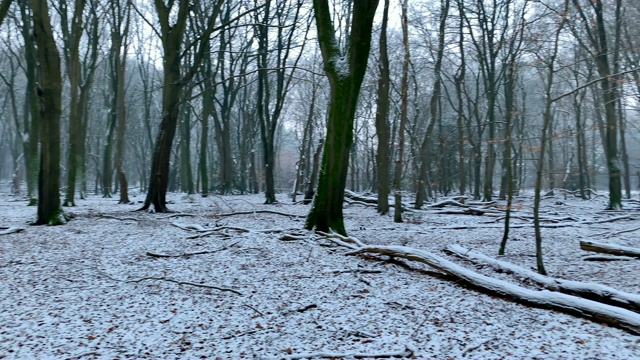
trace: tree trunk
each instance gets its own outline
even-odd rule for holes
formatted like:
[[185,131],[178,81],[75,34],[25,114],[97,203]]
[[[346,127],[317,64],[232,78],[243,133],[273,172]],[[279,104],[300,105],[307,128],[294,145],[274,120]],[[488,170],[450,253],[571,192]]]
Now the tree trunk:
[[380,53],[379,66],[380,76],[378,80],[376,115],[375,124],[378,141],[376,155],[377,171],[377,180],[378,200],[377,211],[381,214],[386,214],[389,210],[389,202],[388,198],[389,194],[389,126],[388,122],[390,77],[389,62],[387,44],[387,31],[389,0],[385,0],[384,5],[383,17],[379,42]]
[[304,197],[303,204],[307,204],[311,203],[313,199],[315,194],[314,190],[319,171],[320,165],[320,156],[322,152],[323,146],[323,141],[319,140],[317,147],[314,153],[313,160],[312,170],[311,174],[308,179],[307,188],[305,192]]
[[370,47],[372,24],[379,0],[354,0],[348,49],[343,53],[338,47],[333,26],[328,0],[314,0],[314,14],[316,21],[317,35],[331,89],[325,145],[322,161],[318,190],[304,228],[327,232],[331,230],[341,234],[346,234],[343,217],[342,206],[346,182],[350,150],[353,140],[353,125],[360,89],[366,70]]
[[21,31],[24,39],[24,53],[26,65],[26,79],[28,85],[25,90],[25,99],[24,112],[25,132],[28,137],[27,151],[25,156],[27,191],[27,195],[29,199],[28,205],[32,206],[37,204],[37,196],[36,192],[38,184],[39,168],[39,159],[40,127],[40,101],[34,85],[37,81],[37,68],[38,66],[36,48],[32,34],[34,30],[31,26],[32,22],[30,18],[29,7],[26,1],[20,7],[20,11],[22,23]]
[[46,0],[31,0],[31,5],[33,12],[34,35],[37,45],[37,53],[40,66],[38,96],[40,100],[41,130],[41,144],[40,165],[38,185],[38,207],[36,225],[46,224],[51,225],[63,224],[65,220],[60,201],[60,124],[62,84],[60,62],[60,57],[53,34]]

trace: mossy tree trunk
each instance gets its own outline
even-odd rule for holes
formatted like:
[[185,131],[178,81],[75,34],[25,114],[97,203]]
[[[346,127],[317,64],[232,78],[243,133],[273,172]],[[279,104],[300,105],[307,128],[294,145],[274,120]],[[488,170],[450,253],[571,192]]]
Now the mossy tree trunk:
[[[33,13],[34,36],[36,40],[37,50],[37,57],[40,65],[38,95],[40,102],[41,130],[41,141],[40,166],[38,184],[38,200],[37,219],[35,224],[40,225],[44,224],[53,225],[63,224],[65,220],[63,216],[60,199],[60,125],[62,84],[60,62],[60,57],[54,38],[49,15],[47,0],[30,0]],[[29,84],[33,86],[37,84]]]
[[348,48],[343,52],[338,46],[336,39],[328,0],[314,0],[313,4],[319,43],[326,72],[331,88],[326,137],[317,193],[305,225],[307,229],[315,229],[321,231],[334,231],[346,236],[342,208],[346,183],[350,149],[353,142],[353,125],[360,89],[366,70],[370,48],[373,20],[378,4],[378,0],[354,0]]

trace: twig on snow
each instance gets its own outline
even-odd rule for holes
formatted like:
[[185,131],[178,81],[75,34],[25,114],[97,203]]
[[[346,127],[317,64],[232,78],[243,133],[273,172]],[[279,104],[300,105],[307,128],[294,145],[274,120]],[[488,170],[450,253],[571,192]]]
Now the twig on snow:
[[114,220],[127,221],[138,221],[138,219],[137,218],[129,217],[119,217],[111,215],[106,214],[102,214],[97,218],[116,219]]
[[216,214],[215,216],[220,217],[232,216],[239,215],[250,215],[259,213],[272,214],[285,216],[290,217],[302,218],[306,218],[306,215],[291,214],[272,210],[255,210],[251,211],[241,211],[229,213]]
[[469,353],[492,341],[495,340],[497,340],[497,338],[492,338],[485,340],[473,346],[468,347],[463,351],[462,356],[462,357],[466,357],[468,353]]
[[163,258],[184,257],[188,257],[196,255],[200,255],[213,253],[223,251],[229,248],[234,246],[240,242],[238,241],[237,241],[233,243],[214,250],[203,251],[190,253],[186,253],[175,255],[161,254],[149,252],[146,253],[147,256],[149,256],[157,258]]
[[412,357],[415,351],[414,349],[407,345],[405,345],[405,349],[399,351],[383,353],[333,353],[327,352],[307,353],[288,355],[283,357],[282,359],[293,359],[316,358],[328,358],[332,359],[343,358],[354,358],[358,359],[369,358],[390,358],[403,357],[407,358]]
[[164,277],[147,277],[139,279],[128,281],[136,283],[144,281],[154,280],[171,282],[180,285],[187,285],[191,286],[204,288],[213,289],[225,292],[232,292],[238,295],[242,296],[243,294],[238,291],[233,289],[204,284],[199,284],[185,281],[181,281],[168,278]]

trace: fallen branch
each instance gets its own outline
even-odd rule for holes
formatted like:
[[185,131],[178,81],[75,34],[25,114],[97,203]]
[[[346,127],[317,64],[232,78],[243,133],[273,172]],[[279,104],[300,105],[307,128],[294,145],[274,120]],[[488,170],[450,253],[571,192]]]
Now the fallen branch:
[[103,214],[98,217],[98,218],[115,219],[115,220],[126,221],[138,221],[138,219],[137,218],[129,217],[119,217],[111,215]]
[[172,225],[183,230],[190,231],[196,231],[200,232],[209,231],[213,229],[207,229],[202,226],[198,224],[185,224],[175,223],[176,222],[170,224]]
[[175,255],[161,254],[149,252],[146,252],[146,255],[152,257],[159,258],[163,258],[186,257],[191,257],[191,256],[207,254],[219,252],[227,249],[239,243],[239,241],[238,241],[229,245],[213,250],[196,252],[190,253],[186,253]]
[[608,238],[619,235],[624,233],[633,232],[640,230],[640,227],[635,227],[637,228],[626,229],[613,232],[609,233],[608,232],[590,235],[593,237],[601,237]]
[[251,230],[243,228],[231,226],[221,226],[216,228],[208,229],[204,230],[206,231],[201,232],[198,234],[187,237],[187,239],[192,239],[197,238],[204,237],[217,234],[223,230],[232,230],[237,231],[241,233],[246,233],[251,232]]
[[1,228],[4,230],[0,231],[0,235],[4,235],[21,232],[25,230],[24,228],[14,227],[3,227]]
[[492,294],[511,298],[523,303],[539,307],[552,309],[594,320],[599,322],[603,322],[626,330],[640,336],[640,315],[629,310],[565,294],[543,290],[539,291],[527,289],[505,281],[493,278],[477,273],[431,253],[417,249],[403,246],[367,246],[347,253],[349,255],[373,253],[406,259],[424,263],[438,270],[450,275],[467,284]]
[[362,359],[365,358],[391,358],[402,357],[406,358],[413,357],[415,350],[405,344],[405,349],[400,351],[391,352],[385,353],[337,353],[323,352],[289,355],[285,356],[281,359],[294,359],[317,358],[331,358],[329,359],[348,358]]
[[580,241],[580,248],[583,250],[588,251],[608,254],[615,255],[619,255],[631,257],[640,257],[640,248],[628,247],[619,245],[602,243],[585,241]]
[[180,285],[187,285],[191,286],[218,290],[224,292],[231,292],[241,296],[244,295],[238,291],[233,289],[204,284],[200,284],[189,282],[176,280],[164,277],[147,277],[139,279],[128,281],[131,282],[138,283],[144,281],[154,280],[171,282]]
[[599,261],[603,262],[614,261],[625,261],[636,260],[636,258],[629,257],[625,256],[617,256],[597,255],[588,255],[590,256],[585,256],[581,259],[584,261]]
[[194,217],[197,215],[185,213],[175,213],[165,216],[159,218],[162,219],[166,219],[180,217]]
[[317,231],[317,234],[321,235],[338,244],[352,249],[356,249],[360,247],[364,247],[366,245],[354,237],[349,237],[345,236],[335,233],[326,233],[321,231]]
[[624,292],[614,288],[600,284],[574,281],[548,277],[535,272],[510,263],[489,257],[485,255],[462,247],[458,245],[448,245],[446,251],[460,257],[478,264],[487,264],[494,268],[517,276],[530,283],[534,283],[541,286],[550,291],[556,291],[567,294],[630,310],[636,312],[640,312],[640,295]]
[[215,214],[216,217],[222,217],[240,215],[249,215],[261,213],[270,214],[280,215],[290,217],[302,218],[306,218],[306,215],[291,214],[287,213],[270,210],[255,210],[251,211],[241,211],[229,213]]

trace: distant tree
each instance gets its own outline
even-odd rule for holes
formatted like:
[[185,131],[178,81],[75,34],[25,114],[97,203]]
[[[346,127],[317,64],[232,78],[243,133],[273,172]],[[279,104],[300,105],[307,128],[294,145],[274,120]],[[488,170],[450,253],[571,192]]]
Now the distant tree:
[[389,182],[390,165],[389,152],[389,126],[388,122],[389,112],[389,99],[390,77],[387,37],[387,33],[389,10],[389,0],[385,0],[379,42],[379,60],[378,62],[379,74],[377,89],[376,113],[375,124],[378,141],[376,153],[378,196],[377,211],[381,214],[386,214],[389,210],[389,202],[388,198],[390,189]]
[[[210,3],[211,8],[204,31],[194,36],[194,40],[184,46],[184,37],[191,6],[189,1],[181,1],[176,5],[172,0],[168,4],[160,0],[155,0],[154,4],[160,25],[159,34],[163,50],[163,72],[162,119],[155,144],[151,167],[148,192],[142,210],[148,209],[153,203],[155,212],[167,212],[166,197],[169,180],[169,168],[171,157],[171,150],[177,127],[180,102],[183,88],[195,75],[199,68],[205,55],[205,50],[210,48],[205,44],[210,41],[211,34],[216,30],[216,25],[220,10],[224,2],[220,0]],[[193,63],[185,69],[181,62],[185,50],[195,49]]]
[[327,124],[327,130],[318,189],[305,225],[307,229],[315,229],[321,231],[334,231],[341,234],[347,234],[344,225],[342,208],[346,183],[350,151],[353,140],[353,125],[360,89],[366,70],[371,42],[373,21],[379,0],[354,0],[352,12],[349,19],[350,29],[347,48],[343,50],[339,46],[333,24],[328,0],[314,0],[313,3],[317,34],[326,73],[329,80],[331,90]]
[[[618,103],[618,94],[616,81],[620,78],[613,71],[611,64],[610,56],[616,57],[620,55],[613,54],[607,39],[607,30],[605,22],[604,1],[590,1],[572,0],[575,10],[586,33],[586,39],[578,39],[579,43],[583,45],[595,61],[600,81],[606,126],[605,127],[605,149],[606,163],[609,176],[609,200],[608,209],[617,210],[622,208],[622,190],[621,168],[618,153],[618,142],[617,138],[618,124],[616,107]],[[621,0],[615,0],[616,8],[620,8]],[[619,28],[617,32],[619,38]]]

